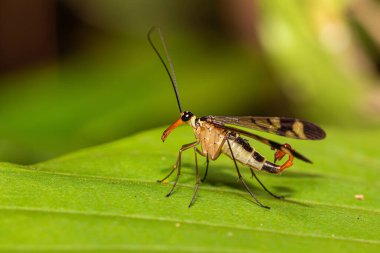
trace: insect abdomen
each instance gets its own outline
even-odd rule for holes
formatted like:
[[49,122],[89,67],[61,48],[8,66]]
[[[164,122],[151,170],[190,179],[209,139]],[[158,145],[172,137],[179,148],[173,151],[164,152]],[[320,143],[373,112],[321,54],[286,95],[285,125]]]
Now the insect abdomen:
[[[268,161],[252,147],[249,145],[248,141],[240,137],[230,137],[229,142],[231,146],[235,160],[239,161],[241,163],[257,170],[264,170],[271,173],[277,173],[280,167],[277,165]],[[222,152],[228,156],[233,159],[230,149],[227,142],[225,142],[222,148]]]

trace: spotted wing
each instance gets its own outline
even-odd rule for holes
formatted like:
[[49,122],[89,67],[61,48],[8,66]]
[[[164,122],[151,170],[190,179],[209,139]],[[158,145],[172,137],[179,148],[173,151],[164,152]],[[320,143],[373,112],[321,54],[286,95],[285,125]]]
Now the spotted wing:
[[208,122],[216,123],[220,125],[234,125],[275,134],[291,138],[307,140],[317,140],[325,138],[326,135],[323,129],[316,125],[310,122],[303,120],[294,118],[278,117],[264,117],[242,116],[207,116],[206,118]]

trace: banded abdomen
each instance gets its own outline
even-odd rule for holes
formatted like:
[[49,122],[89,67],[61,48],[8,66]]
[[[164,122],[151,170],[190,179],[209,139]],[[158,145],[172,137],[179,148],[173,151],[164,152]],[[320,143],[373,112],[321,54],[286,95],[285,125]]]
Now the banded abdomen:
[[[250,145],[247,140],[241,138],[238,134],[234,133],[230,133],[228,138],[235,160],[254,169],[259,170],[264,170],[271,173],[276,173],[280,172],[280,166],[268,161],[252,147]],[[227,142],[224,142],[221,151],[232,159],[232,155],[229,146]]]

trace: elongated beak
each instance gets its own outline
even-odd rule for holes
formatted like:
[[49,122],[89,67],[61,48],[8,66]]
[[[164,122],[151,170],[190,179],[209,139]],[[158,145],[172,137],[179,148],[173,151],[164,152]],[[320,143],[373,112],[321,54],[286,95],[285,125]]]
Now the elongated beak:
[[165,130],[161,138],[162,141],[164,142],[167,137],[170,133],[170,132],[179,126],[186,123],[184,121],[183,122],[180,116],[180,118],[178,119],[171,125]]

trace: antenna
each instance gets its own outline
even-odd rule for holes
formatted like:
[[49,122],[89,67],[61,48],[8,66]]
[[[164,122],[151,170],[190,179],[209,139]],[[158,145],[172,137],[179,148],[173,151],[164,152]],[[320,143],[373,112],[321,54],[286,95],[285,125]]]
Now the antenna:
[[[178,105],[180,112],[182,112],[182,108],[181,105],[178,91],[176,78],[173,66],[171,60],[170,56],[167,49],[165,40],[160,28],[152,27],[149,31],[147,35],[147,38],[149,43],[155,52],[158,56],[166,71],[169,77],[173,87],[176,97]],[[170,67],[170,71],[168,68],[165,62],[162,57],[153,43],[151,39],[151,34],[157,29],[161,40],[168,63]]]

